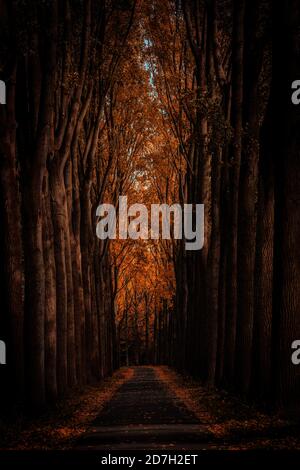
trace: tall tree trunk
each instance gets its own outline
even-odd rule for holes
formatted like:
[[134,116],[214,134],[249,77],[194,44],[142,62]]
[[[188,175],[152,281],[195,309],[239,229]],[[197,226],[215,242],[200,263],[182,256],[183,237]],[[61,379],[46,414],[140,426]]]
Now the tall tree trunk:
[[57,330],[57,370],[58,390],[61,395],[66,392],[68,384],[68,304],[67,285],[66,252],[66,241],[65,232],[67,228],[65,211],[66,197],[64,183],[57,161],[54,161],[50,170],[51,197],[52,203],[52,215],[54,238],[54,244],[56,271],[56,292]]
[[35,184],[36,179],[36,175],[29,177],[30,184],[26,188],[26,195],[24,198],[24,234],[25,240],[24,244],[25,262],[25,325],[27,390],[29,402],[35,407],[43,406],[45,402],[45,345],[44,341],[45,337],[45,272],[43,250],[43,223],[41,201],[41,189],[39,184]]
[[242,148],[242,143],[243,123],[242,116],[243,92],[244,27],[245,11],[245,0],[235,0],[234,5],[233,44],[232,87],[232,125],[234,130],[234,134],[231,175],[231,206],[229,223],[230,229],[230,234],[228,251],[227,293],[227,313],[225,329],[225,358],[224,369],[225,379],[228,383],[232,383],[234,372],[234,367],[236,336],[237,306],[237,245],[238,223],[238,206],[239,190],[240,168]]
[[73,286],[74,292],[74,307],[75,329],[76,355],[76,374],[79,383],[86,383],[85,368],[85,323],[84,300],[82,273],[82,263],[80,238],[81,213],[79,188],[78,161],[77,148],[73,148],[72,157],[73,155],[73,163],[72,167],[73,171],[73,183],[72,206],[72,212],[70,220],[70,225],[72,225],[71,253],[72,261]]
[[7,87],[7,101],[6,110],[1,104],[0,111],[0,123],[1,127],[0,144],[0,179],[2,191],[2,196],[4,204],[4,217],[3,224],[5,248],[4,253],[5,279],[6,279],[5,292],[7,299],[9,323],[9,346],[12,352],[11,359],[11,363],[13,371],[13,381],[12,392],[17,396],[18,400],[21,398],[24,390],[24,344],[23,337],[24,315],[23,283],[24,281],[23,252],[21,228],[21,208],[20,191],[18,180],[16,154],[16,131],[15,108],[15,69]]
[[254,280],[257,213],[258,173],[260,132],[259,81],[263,51],[263,47],[257,48],[256,35],[256,24],[259,13],[259,2],[254,0],[247,4],[246,14],[247,24],[245,37],[244,84],[244,127],[245,133],[243,145],[239,190],[238,250],[238,307],[236,353],[236,382],[241,392],[247,394],[250,386],[252,363],[252,349],[254,302]]
[[252,383],[251,392],[253,396],[261,402],[270,403],[271,393],[271,368],[272,354],[271,350],[272,330],[272,319],[273,261],[274,227],[274,166],[271,146],[272,138],[272,107],[271,109],[272,96],[270,96],[267,110],[261,132],[261,143],[260,160],[257,235],[256,247],[255,288],[254,324],[253,339],[253,354]]
[[[300,11],[299,1],[289,0],[280,11],[280,20],[275,23],[275,38],[280,38],[280,44],[277,40],[274,58],[276,70],[280,68],[285,71],[283,80],[280,82],[282,94],[278,97],[282,112],[273,119],[274,125],[273,135],[278,135],[279,139],[275,139],[274,151],[280,151],[280,158],[276,159],[275,174],[275,207],[274,286],[273,356],[274,360],[273,375],[274,380],[273,384],[277,399],[282,405],[291,408],[299,407],[300,380],[299,369],[291,362],[292,342],[300,337],[300,289],[299,285],[300,273],[300,254],[299,250],[300,228],[300,167],[299,150],[300,146],[299,131],[300,126],[299,111],[292,103],[290,96],[291,84],[299,74],[299,33]],[[289,25],[283,37],[279,37],[280,28],[281,24]],[[276,94],[276,107],[278,103],[278,98]]]
[[65,201],[64,208],[66,226],[65,227],[65,249],[66,265],[67,287],[67,312],[68,334],[68,385],[71,387],[75,385],[77,381],[76,372],[77,351],[75,345],[75,327],[74,304],[74,288],[73,283],[72,260],[71,242],[72,238],[72,226],[71,222],[72,200],[72,165],[70,159],[67,160],[65,168],[64,174],[66,196],[64,200]]
[[48,174],[46,174],[45,179],[43,201],[43,224],[44,228],[43,233],[44,262],[45,266],[45,350],[45,371],[46,393],[47,399],[51,401],[55,400],[57,396],[57,371],[56,367],[57,359],[57,353],[56,334],[57,330],[56,313],[56,275],[54,251],[54,239],[51,215],[51,208],[50,195],[48,185]]
[[214,385],[216,376],[217,355],[218,341],[218,329],[219,293],[219,278],[220,274],[219,270],[220,258],[220,212],[219,208],[220,202],[220,188],[221,168],[220,164],[221,156],[217,151],[213,158],[212,169],[212,231],[211,242],[208,261],[208,276],[209,299],[207,315],[208,317],[208,323],[207,336],[209,340],[208,349],[208,384]]
[[92,328],[92,288],[91,284],[92,280],[92,274],[90,258],[91,240],[90,226],[91,214],[90,191],[90,182],[88,182],[81,188],[81,243],[82,265],[83,293],[84,291],[85,319],[85,327],[86,361],[87,376],[89,383],[92,379],[92,372],[91,368],[92,362],[92,347],[91,338],[93,333]]

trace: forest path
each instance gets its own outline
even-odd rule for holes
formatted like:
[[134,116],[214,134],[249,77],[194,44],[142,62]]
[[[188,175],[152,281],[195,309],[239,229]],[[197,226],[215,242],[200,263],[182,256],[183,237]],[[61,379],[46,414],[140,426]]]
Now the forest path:
[[175,449],[199,448],[206,447],[205,445],[212,437],[207,425],[203,425],[194,413],[188,409],[184,402],[179,399],[159,376],[155,368],[138,366],[134,368],[134,376],[123,384],[94,421],[89,431],[82,436],[77,444],[77,448],[105,450],[177,448]]

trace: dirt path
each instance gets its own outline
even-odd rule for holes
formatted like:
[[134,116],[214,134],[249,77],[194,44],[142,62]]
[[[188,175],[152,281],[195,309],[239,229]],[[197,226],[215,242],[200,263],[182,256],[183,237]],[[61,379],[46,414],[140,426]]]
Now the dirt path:
[[199,419],[167,385],[162,379],[155,368],[147,367],[136,367],[132,378],[123,384],[112,399],[108,402],[94,422],[90,430],[79,440],[78,444],[81,448],[108,449],[118,449],[133,448],[137,449],[154,448],[187,448],[196,444],[202,446],[212,437],[207,425],[203,425]]

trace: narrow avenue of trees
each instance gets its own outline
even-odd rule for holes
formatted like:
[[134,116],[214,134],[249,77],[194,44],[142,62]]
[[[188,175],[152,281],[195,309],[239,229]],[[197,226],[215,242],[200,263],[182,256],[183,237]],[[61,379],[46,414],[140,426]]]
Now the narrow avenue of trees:
[[[1,403],[38,409],[66,395],[73,387],[99,381],[123,364],[168,364],[199,379],[208,386],[224,388],[265,405],[299,408],[300,368],[291,363],[292,342],[300,338],[300,209],[299,115],[289,96],[283,102],[284,116],[274,113],[276,94],[272,65],[279,62],[287,73],[286,91],[297,77],[300,8],[295,0],[282,5],[282,16],[291,26],[278,49],[274,42],[280,35],[280,25],[272,21],[272,0],[51,0],[46,2],[0,0],[0,79],[6,83],[6,105],[0,105],[0,252],[2,265],[0,289],[0,341],[6,348],[6,365],[0,365]],[[99,240],[96,236],[96,209],[102,202],[116,205],[120,196],[127,195],[129,204],[205,204],[205,240],[203,250],[185,251],[185,239]]]

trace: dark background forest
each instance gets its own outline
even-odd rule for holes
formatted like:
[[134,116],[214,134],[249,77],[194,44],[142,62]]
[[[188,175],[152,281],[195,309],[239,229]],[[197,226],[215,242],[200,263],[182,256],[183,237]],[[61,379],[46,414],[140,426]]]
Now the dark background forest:
[[[0,105],[0,248],[1,270],[0,295],[0,338],[7,346],[7,365],[0,365],[2,410],[27,409],[39,410],[63,397],[73,388],[103,380],[121,365],[166,364],[190,374],[208,387],[219,387],[265,407],[299,411],[300,367],[291,362],[293,340],[300,340],[300,204],[299,111],[291,102],[291,82],[298,78],[300,7],[296,0],[280,4],[280,21],[274,21],[272,0],[56,0],[38,1],[0,0],[0,77],[7,85],[7,105]],[[127,195],[131,203],[205,203],[205,243],[202,251],[186,252],[183,240],[98,240],[96,236],[96,207],[102,202],[116,203],[120,195]],[[271,72],[274,64],[286,72],[278,97],[277,75]],[[285,34],[281,34],[282,23],[290,25]]]

